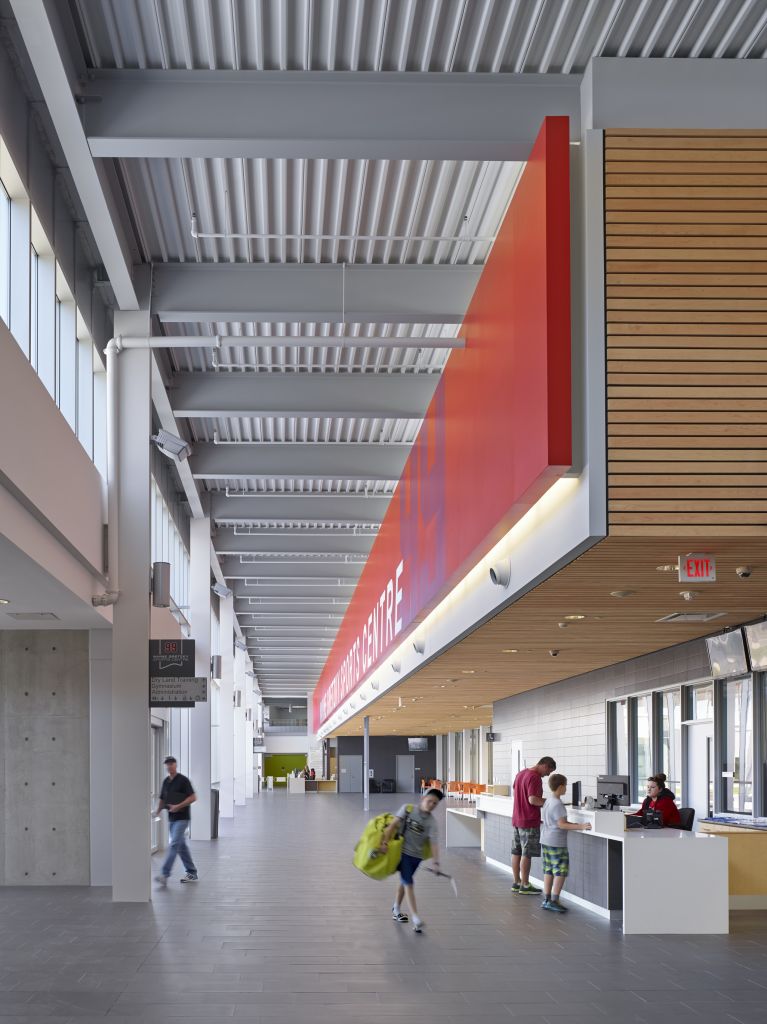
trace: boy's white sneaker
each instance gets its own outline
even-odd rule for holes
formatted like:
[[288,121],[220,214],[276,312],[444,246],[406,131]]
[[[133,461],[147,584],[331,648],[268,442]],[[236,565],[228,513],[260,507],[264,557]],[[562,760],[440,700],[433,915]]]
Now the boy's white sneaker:
[[424,926],[424,922],[419,919],[413,919],[413,931],[417,934],[421,934],[423,930]]

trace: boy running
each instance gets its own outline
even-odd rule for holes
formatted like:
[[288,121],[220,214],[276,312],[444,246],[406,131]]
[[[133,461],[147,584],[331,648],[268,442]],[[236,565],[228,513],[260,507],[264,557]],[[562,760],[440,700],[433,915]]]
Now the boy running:
[[[404,805],[397,811],[394,819],[385,831],[381,849],[385,851],[390,840],[401,831],[404,839],[402,856],[399,869],[401,879],[392,909],[392,920],[401,923],[408,923],[408,916],[401,909],[406,892],[412,916],[413,931],[420,934],[424,926],[423,920],[419,917],[414,890],[414,875],[424,857],[425,852],[431,857],[435,868],[439,867],[436,823],[432,813],[444,796],[440,790],[432,788],[425,793],[418,806],[408,812],[408,805]],[[432,851],[424,851],[427,841]]]

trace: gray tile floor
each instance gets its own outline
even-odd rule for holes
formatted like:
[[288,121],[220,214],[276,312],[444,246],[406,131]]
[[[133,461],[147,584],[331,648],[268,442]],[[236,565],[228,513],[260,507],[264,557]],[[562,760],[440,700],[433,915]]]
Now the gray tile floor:
[[[580,1024],[588,1021],[764,1024],[767,1019],[767,913],[734,913],[730,937],[623,937],[619,928],[576,908],[559,918],[541,911],[537,899],[510,896],[508,875],[484,866],[477,851],[446,852],[442,864],[459,879],[457,900],[448,883],[422,873],[418,878],[420,908],[428,927],[421,937],[390,921],[392,885],[368,880],[351,867],[351,850],[365,820],[360,797],[313,795],[293,797],[264,793],[224,825],[218,842],[192,844],[201,875],[197,887],[179,885],[177,871],[168,889],[157,891],[152,905],[112,905],[107,889],[0,889],[0,1024],[37,1021],[156,1024],[182,1018],[205,1024],[231,1019],[269,1024],[395,1024],[398,1020],[414,1024]],[[396,797],[372,797],[373,811],[396,808]]]

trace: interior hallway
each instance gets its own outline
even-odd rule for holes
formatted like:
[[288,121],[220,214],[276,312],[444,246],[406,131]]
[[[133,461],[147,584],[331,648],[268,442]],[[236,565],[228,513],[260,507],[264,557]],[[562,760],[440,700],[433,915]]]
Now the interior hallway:
[[[459,882],[458,900],[447,883],[421,872],[418,877],[419,905],[428,929],[420,936],[390,920],[392,884],[369,881],[351,867],[351,851],[366,818],[360,796],[294,796],[263,794],[238,811],[234,823],[223,823],[220,841],[191,844],[201,877],[198,886],[180,886],[178,861],[168,890],[156,890],[152,905],[112,905],[109,890],[68,888],[0,889],[0,1022],[163,1022],[178,1017],[211,1024],[226,1019],[293,1024],[406,1021],[421,1024],[476,1024],[618,1021],[763,1024],[767,996],[767,914],[735,914],[730,937],[623,937],[619,929],[577,908],[560,917],[541,912],[538,898],[511,897],[509,875],[482,866],[478,851],[446,852],[441,861]],[[397,796],[372,796],[372,813],[398,807]]]

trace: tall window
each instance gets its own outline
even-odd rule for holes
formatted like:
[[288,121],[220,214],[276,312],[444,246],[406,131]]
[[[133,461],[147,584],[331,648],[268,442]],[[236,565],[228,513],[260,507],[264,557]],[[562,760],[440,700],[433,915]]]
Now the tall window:
[[9,326],[10,318],[10,285],[11,263],[11,199],[0,180],[0,316]]
[[102,475],[106,475],[106,391],[96,378],[104,377],[103,366],[61,267],[39,219],[31,205],[7,150],[0,140],[0,207],[0,313],[44,385]]
[[724,799],[724,809],[731,812],[753,813],[753,703],[752,682],[750,678],[727,681],[724,687],[724,741],[723,745]]
[[151,512],[152,522],[152,543],[151,560],[169,562],[171,566],[171,578],[170,585],[171,597],[179,609],[186,610],[189,605],[189,555],[162,494],[155,481],[153,479]]
[[628,699],[611,702],[608,707],[610,736],[609,744],[610,760],[609,769],[611,773],[625,775],[629,775],[629,730]]
[[661,746],[662,770],[667,776],[669,788],[679,797],[681,797],[682,773],[681,730],[681,690],[672,690],[660,693],[661,709]]
[[692,688],[692,718],[695,720],[702,720],[709,719],[713,720],[714,716],[714,688],[712,683]]
[[653,773],[652,726],[652,694],[646,694],[635,699],[636,746],[634,779],[635,797],[643,791],[645,780]]

